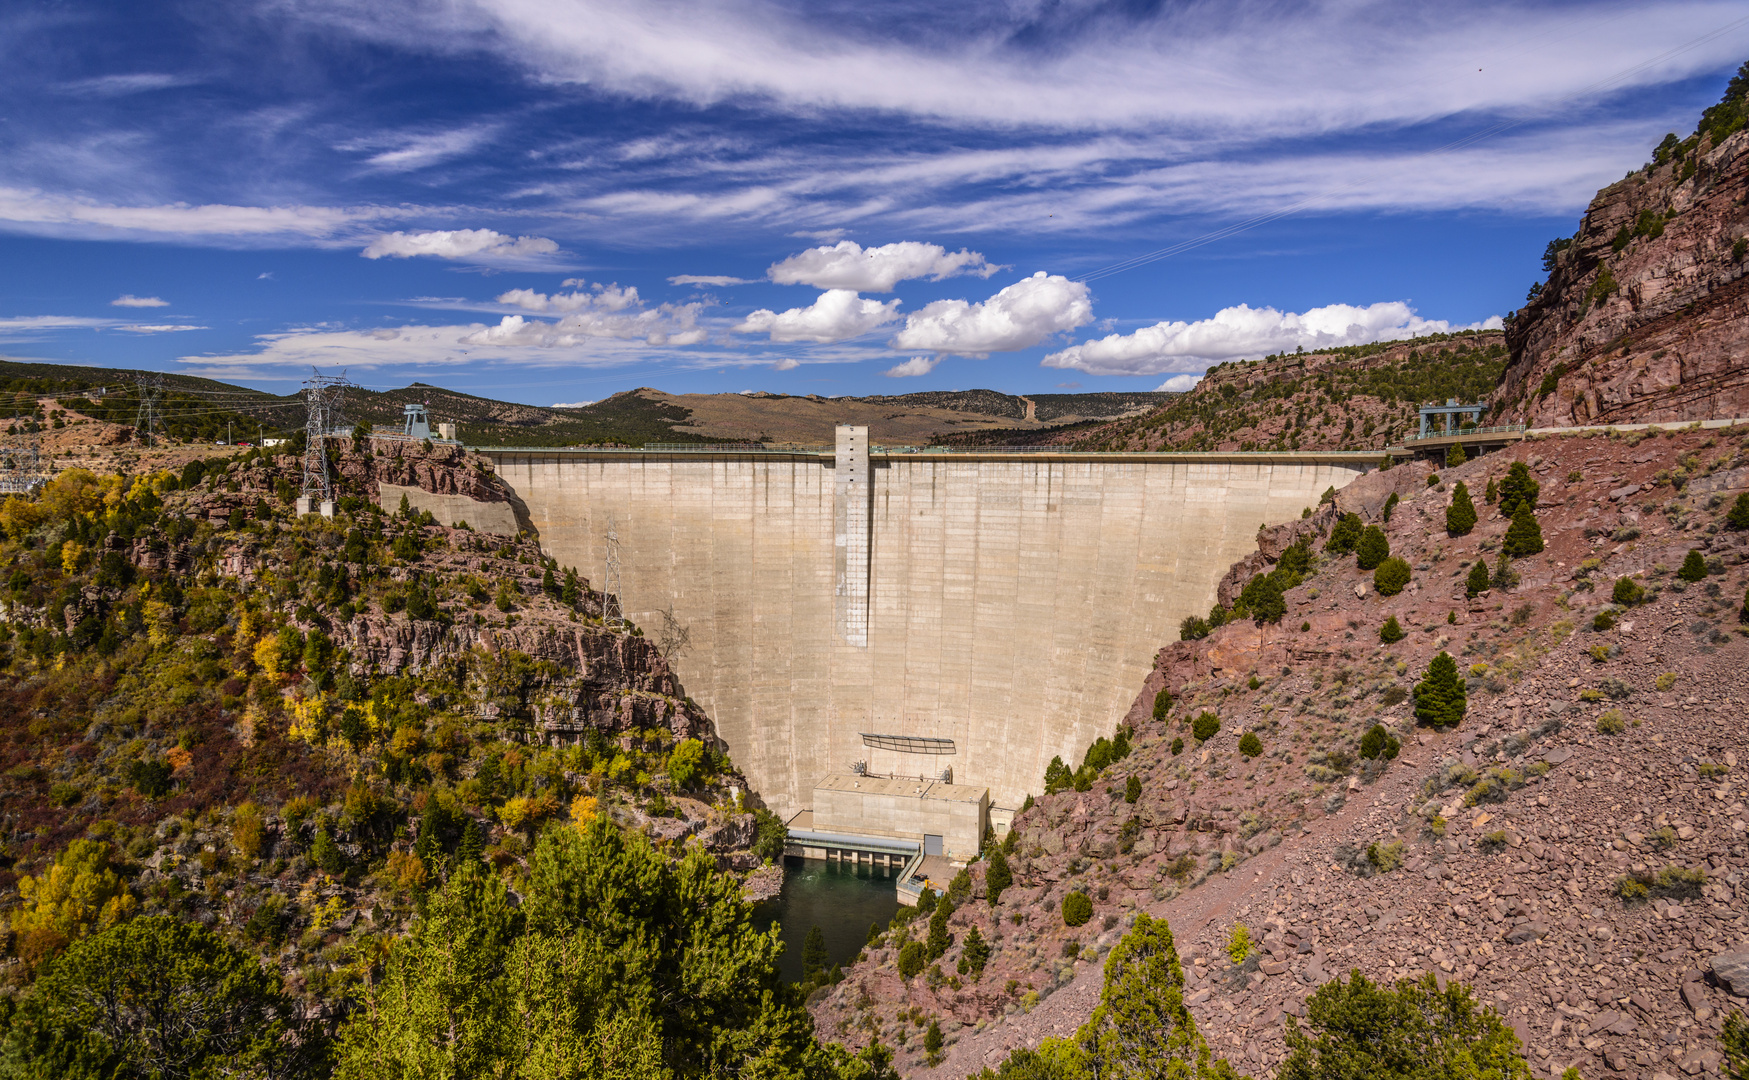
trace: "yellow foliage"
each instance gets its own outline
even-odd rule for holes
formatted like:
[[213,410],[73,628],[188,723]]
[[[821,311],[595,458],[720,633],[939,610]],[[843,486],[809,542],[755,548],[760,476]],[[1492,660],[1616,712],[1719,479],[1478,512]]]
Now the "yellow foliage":
[[536,797],[515,796],[505,802],[498,812],[500,818],[508,828],[515,830],[527,825],[532,825],[555,812],[557,808],[556,801],[549,790]]
[[66,946],[90,933],[121,923],[133,914],[138,904],[109,864],[110,846],[101,842],[78,838],[62,851],[55,864],[39,877],[23,876],[18,881],[22,902],[12,915],[12,928],[19,935],[18,953],[32,965],[50,957]]
[[[298,698],[291,701],[292,720],[288,732],[291,737],[300,739],[312,745],[321,745],[326,737],[329,715],[328,698],[319,693],[312,697]],[[269,642],[274,639],[266,638],[263,642]]]
[[423,862],[414,853],[403,851],[394,851],[388,856],[385,871],[389,879],[402,891],[409,891],[423,885],[428,877],[428,872]]
[[179,746],[168,751],[165,756],[173,771],[180,771],[191,763],[193,759],[192,752]]
[[263,622],[260,613],[253,608],[245,608],[239,617],[237,634],[237,638],[242,641],[252,640],[262,632]]
[[173,606],[158,600],[147,600],[143,612],[150,644],[156,649],[173,643],[179,639],[179,628],[175,619]]
[[82,563],[86,550],[84,545],[76,541],[68,541],[63,544],[61,551],[61,560],[63,572],[69,574],[75,573]]
[[326,929],[338,920],[344,909],[345,902],[342,896],[336,895],[313,909],[310,918],[311,929],[320,932]]
[[596,816],[598,801],[595,796],[585,795],[579,795],[571,802],[570,813],[573,823],[580,828],[587,826]]
[[259,856],[264,839],[265,823],[262,809],[252,801],[245,801],[234,810],[232,821],[232,834],[233,844],[240,855],[247,859],[253,859]]
[[277,636],[270,634],[261,638],[254,647],[252,655],[254,662],[261,671],[271,676],[280,675],[281,652]]

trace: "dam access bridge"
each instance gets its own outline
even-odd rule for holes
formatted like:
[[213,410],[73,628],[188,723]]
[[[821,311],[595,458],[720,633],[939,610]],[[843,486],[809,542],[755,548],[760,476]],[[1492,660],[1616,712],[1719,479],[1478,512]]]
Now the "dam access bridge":
[[[842,426],[832,447],[477,448],[520,500],[516,510],[552,557],[603,584],[614,532],[624,614],[646,628],[671,617],[687,629],[691,646],[671,659],[686,692],[711,714],[735,761],[768,805],[788,822],[803,811],[844,821],[843,800],[855,798],[861,834],[920,846],[940,835],[945,856],[975,849],[892,802],[891,814],[871,810],[856,777],[921,777],[954,806],[973,793],[1000,832],[1056,755],[1072,763],[1126,714],[1160,646],[1177,639],[1180,620],[1211,607],[1217,582],[1232,563],[1253,550],[1258,528],[1292,519],[1381,462],[1381,452],[1085,453],[1046,448],[948,450],[871,447],[866,428]],[[869,734],[945,741],[954,748],[923,767],[896,742],[865,743]],[[481,513],[446,496],[415,497],[445,522]]]

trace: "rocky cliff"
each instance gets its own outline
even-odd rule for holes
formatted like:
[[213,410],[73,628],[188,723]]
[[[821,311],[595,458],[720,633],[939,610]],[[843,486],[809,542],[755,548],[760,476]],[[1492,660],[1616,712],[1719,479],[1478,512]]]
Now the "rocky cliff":
[[1551,275],[1507,325],[1512,359],[1494,399],[1504,416],[1536,426],[1749,417],[1749,283],[1744,280],[1749,240],[1749,130],[1731,129],[1749,88],[1749,77],[1740,74],[1725,97],[1688,140],[1667,139],[1650,164],[1597,193],[1574,237],[1550,244]]

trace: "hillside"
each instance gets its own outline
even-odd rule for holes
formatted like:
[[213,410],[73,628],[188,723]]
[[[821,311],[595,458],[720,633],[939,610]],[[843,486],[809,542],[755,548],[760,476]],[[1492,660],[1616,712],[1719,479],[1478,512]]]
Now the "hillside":
[[1078,449],[1103,451],[1318,450],[1380,448],[1416,430],[1418,404],[1456,399],[1480,402],[1496,388],[1506,357],[1504,338],[1499,331],[1480,331],[1268,357],[1216,365],[1194,389],[1141,415],[1066,433],[1052,440]]
[[[898,1064],[909,1075],[964,1077],[1046,1037],[1071,1035],[1097,1004],[1102,960],[1141,912],[1169,920],[1185,967],[1185,999],[1209,1043],[1244,1072],[1267,1076],[1283,1061],[1283,1016],[1305,1016],[1307,994],[1352,968],[1385,983],[1426,972],[1468,984],[1515,1029],[1536,1076],[1716,1072],[1720,1022],[1749,997],[1749,983],[1723,957],[1749,946],[1749,851],[1740,767],[1749,752],[1742,716],[1749,691],[1749,529],[1725,521],[1732,508],[1749,527],[1749,426],[1722,433],[1544,439],[1434,473],[1427,464],[1408,464],[1355,481],[1314,517],[1260,534],[1261,557],[1236,565],[1220,594],[1233,603],[1254,572],[1284,566],[1289,545],[1304,537],[1312,554],[1302,579],[1253,619],[1222,612],[1208,636],[1166,644],[1124,723],[1127,746],[1041,785],[1002,846],[1013,883],[991,902],[988,861],[972,864],[939,961],[909,980],[897,972],[898,954],[924,927],[894,924],[813,1008],[822,1033],[904,1046]],[[1377,525],[1410,574],[1408,586],[1386,597],[1352,554],[1326,550],[1339,514]],[[1517,461],[1540,486],[1533,511],[1546,546],[1537,553],[1502,559],[1507,520],[1481,493],[1505,482]],[[1468,701],[1455,726],[1418,722],[1416,688],[1439,653],[1455,655]],[[1475,494],[1481,521],[1465,536],[1448,535],[1444,516],[1459,481]],[[917,1050],[918,1028],[932,1018],[946,1033],[945,1062],[932,1071]],[[977,978],[960,965],[973,926],[990,952]],[[1092,901],[1085,925],[1066,925],[1064,900],[1077,893]],[[1235,962],[1226,950],[1240,924],[1248,928],[1252,953]],[[1372,727],[1402,750],[1368,753]],[[1487,569],[1474,596],[1467,583],[1478,564]],[[1694,550],[1699,574],[1676,574]],[[1380,640],[1392,618],[1402,639]]]
[[1668,136],[1644,167],[1597,193],[1574,236],[1551,242],[1544,259],[1549,279],[1534,286],[1526,304],[1507,324],[1512,362],[1493,400],[1504,415],[1537,426],[1749,416],[1749,206],[1749,65],[1744,65],[1718,105],[1710,108],[1689,137]]

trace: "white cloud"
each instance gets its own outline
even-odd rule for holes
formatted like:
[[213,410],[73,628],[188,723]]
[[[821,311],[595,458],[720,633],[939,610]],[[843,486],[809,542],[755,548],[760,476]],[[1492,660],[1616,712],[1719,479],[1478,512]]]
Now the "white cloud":
[[555,403],[549,408],[564,408],[568,409],[583,408],[594,404],[595,400],[566,403]]
[[697,287],[723,287],[727,286],[754,283],[755,279],[746,279],[738,277],[722,275],[698,275],[682,274],[668,277],[669,283],[677,286],[690,285]]
[[586,292],[580,290],[588,283],[575,279],[568,279],[564,284],[579,286],[579,291],[548,295],[528,289],[515,289],[500,295],[497,299],[498,303],[511,305],[537,312],[557,312],[564,313],[584,311],[618,312],[643,306],[636,287],[622,288],[615,283],[610,285],[595,284]]
[[937,244],[903,241],[865,249],[853,241],[843,240],[834,245],[813,248],[773,264],[766,273],[771,280],[780,284],[805,284],[824,289],[846,289],[854,291],[891,292],[899,281],[917,278],[940,279],[965,274],[987,278],[1005,267],[990,264],[982,254],[964,249],[951,253]]
[[1085,284],[1040,271],[1005,288],[984,302],[973,304],[963,300],[939,300],[908,316],[906,327],[889,342],[894,349],[914,349],[981,357],[993,352],[1018,350],[1036,345],[1055,334],[1079,327],[1092,320],[1091,293]]
[[495,137],[498,129],[493,125],[482,125],[446,131],[403,135],[346,144],[341,150],[364,150],[388,142],[391,146],[370,156],[367,161],[372,170],[382,172],[405,172],[417,170],[474,151]]
[[0,339],[13,340],[25,340],[38,339],[47,334],[76,330],[113,330],[144,334],[176,332],[206,329],[208,327],[185,324],[140,324],[105,318],[50,316],[17,316],[0,318]]
[[191,77],[159,73],[134,73],[105,75],[61,84],[59,88],[63,92],[81,96],[104,97],[117,97],[158,90],[177,88],[197,84],[200,80]]
[[167,333],[209,329],[205,326],[185,324],[134,324],[122,323],[114,326],[114,329],[127,332],[146,334]]
[[[771,366],[772,370],[781,372],[793,370],[800,366],[800,362],[796,359],[792,357],[786,357],[774,362]],[[750,393],[754,391],[743,391],[743,393]]]
[[550,239],[533,236],[512,237],[489,229],[463,229],[414,232],[398,231],[377,236],[364,248],[362,255],[369,259],[427,256],[456,260],[465,259],[480,261],[522,261],[552,255],[559,250],[557,243]]
[[0,221],[28,231],[87,236],[143,235],[148,238],[247,239],[305,238],[321,240],[348,231],[364,221],[388,215],[390,211],[311,206],[243,206],[223,204],[192,205],[184,203],[126,206],[80,197],[51,194],[35,189],[0,186]]
[[1156,392],[1187,392],[1193,389],[1202,380],[1203,376],[1190,374],[1178,374],[1168,379],[1156,388]]
[[896,299],[885,303],[859,297],[854,290],[832,289],[821,294],[813,304],[805,308],[793,308],[780,313],[767,309],[754,311],[732,329],[738,333],[768,333],[773,342],[810,341],[820,343],[836,342],[868,333],[895,320],[899,303]]
[[1420,318],[1407,303],[1392,300],[1361,307],[1337,303],[1297,313],[1239,305],[1223,309],[1210,318],[1188,323],[1183,321],[1161,322],[1126,335],[1114,334],[1046,355],[1043,366],[1078,369],[1097,375],[1149,375],[1241,358],[1259,358],[1266,354],[1361,344],[1471,328],[1498,328],[1502,323],[1498,316],[1470,326],[1458,326],[1446,321]]
[[110,302],[111,306],[142,308],[152,308],[168,306],[168,302],[155,296],[147,297],[138,297],[132,294],[125,294]]
[[886,377],[904,377],[925,375],[931,372],[940,362],[941,357],[915,356],[883,372]]

